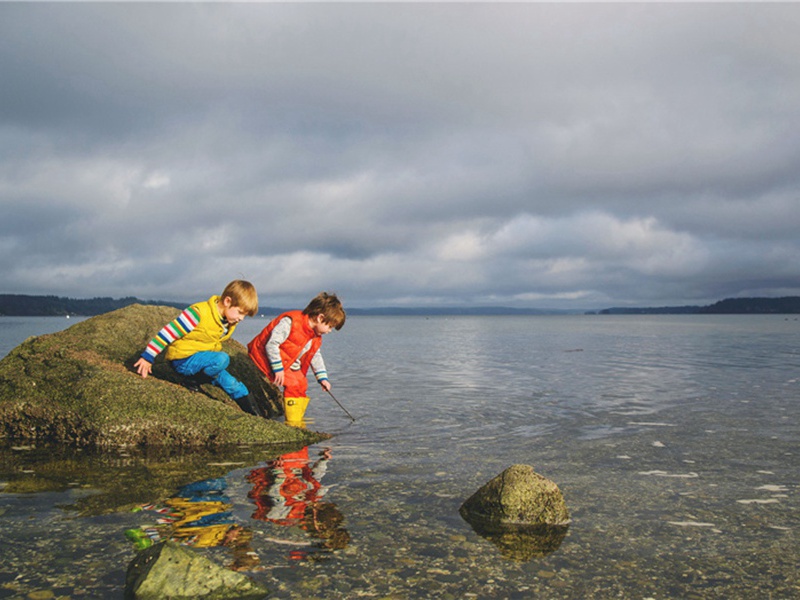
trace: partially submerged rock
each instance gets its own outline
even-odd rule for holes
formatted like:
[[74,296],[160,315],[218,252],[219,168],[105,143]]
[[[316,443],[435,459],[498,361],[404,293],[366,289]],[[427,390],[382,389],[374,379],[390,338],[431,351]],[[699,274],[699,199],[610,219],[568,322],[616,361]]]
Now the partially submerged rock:
[[566,505],[560,490],[555,483],[536,473],[531,466],[517,464],[510,467],[484,485],[461,505],[460,514],[478,534],[495,544],[506,558],[518,561],[524,561],[543,556],[557,549],[565,537],[570,519]]
[[[203,385],[201,393],[191,391],[182,385],[182,380],[161,357],[157,359],[150,377],[143,379],[132,368],[146,344],[160,328],[180,313],[176,308],[135,305],[88,319],[60,332],[27,339],[0,361],[0,436],[17,440],[40,440],[85,447],[106,448],[122,446],[167,446],[194,447],[239,444],[309,444],[325,439],[326,435],[290,427],[278,422],[244,413],[221,389],[209,384]],[[245,383],[259,406],[271,415],[280,414],[280,391],[264,379],[248,357],[246,348],[234,340],[227,340],[222,349],[231,356],[230,373]]]
[[224,600],[228,599],[247,600],[258,600],[265,597],[268,591],[265,587],[242,574],[227,569],[190,549],[171,542],[163,542],[139,553],[129,565],[126,577],[125,600],[132,600]]
[[565,525],[569,523],[569,514],[560,490],[555,483],[536,473],[532,466],[517,464],[510,467],[484,485],[462,504],[460,511],[463,517],[465,514],[488,520],[508,524],[535,525]]
[[479,535],[493,544],[504,558],[517,562],[526,562],[535,558],[541,558],[557,550],[560,546],[567,534],[568,526],[506,524],[478,519],[467,519],[474,531]]

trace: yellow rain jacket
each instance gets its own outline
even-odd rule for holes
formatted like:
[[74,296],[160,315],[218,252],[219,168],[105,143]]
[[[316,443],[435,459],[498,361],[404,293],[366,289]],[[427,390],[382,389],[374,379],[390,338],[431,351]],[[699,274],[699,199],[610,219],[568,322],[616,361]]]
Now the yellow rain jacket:
[[207,301],[194,304],[189,307],[199,314],[199,321],[195,328],[184,336],[174,341],[167,347],[165,356],[166,360],[175,360],[184,359],[200,351],[221,351],[223,342],[231,337],[235,329],[235,325],[226,326],[223,322],[218,308],[219,296],[214,295]]

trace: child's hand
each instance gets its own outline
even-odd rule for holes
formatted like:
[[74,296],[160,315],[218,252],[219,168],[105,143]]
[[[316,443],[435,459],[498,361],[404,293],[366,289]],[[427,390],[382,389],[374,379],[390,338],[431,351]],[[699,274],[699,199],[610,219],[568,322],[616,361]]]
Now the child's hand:
[[144,358],[140,358],[133,366],[142,377],[145,378],[151,373],[152,369],[152,364]]
[[327,392],[330,391],[331,387],[332,387],[329,381],[327,379],[320,382],[321,387]]
[[280,371],[274,374],[274,379],[273,383],[279,387],[282,387],[284,384],[284,371]]

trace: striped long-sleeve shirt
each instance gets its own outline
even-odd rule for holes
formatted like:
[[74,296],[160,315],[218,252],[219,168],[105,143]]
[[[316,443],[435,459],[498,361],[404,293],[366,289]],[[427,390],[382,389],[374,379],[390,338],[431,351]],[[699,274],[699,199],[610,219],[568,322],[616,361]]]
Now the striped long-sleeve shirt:
[[151,363],[153,363],[157,355],[161,353],[169,344],[183,337],[197,327],[200,317],[197,311],[192,307],[188,307],[175,319],[163,327],[147,345],[141,356]]

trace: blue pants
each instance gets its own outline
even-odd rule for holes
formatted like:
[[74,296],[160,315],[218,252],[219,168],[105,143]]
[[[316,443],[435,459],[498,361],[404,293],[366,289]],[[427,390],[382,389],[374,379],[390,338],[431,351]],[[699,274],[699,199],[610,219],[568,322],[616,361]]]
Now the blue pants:
[[249,391],[245,385],[230,374],[226,369],[230,362],[230,357],[224,352],[200,351],[184,359],[172,360],[171,364],[175,371],[185,376],[193,376],[201,372],[210,377],[213,384],[221,388],[234,400],[248,395]]

